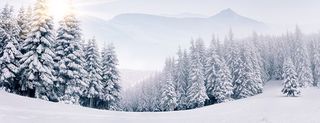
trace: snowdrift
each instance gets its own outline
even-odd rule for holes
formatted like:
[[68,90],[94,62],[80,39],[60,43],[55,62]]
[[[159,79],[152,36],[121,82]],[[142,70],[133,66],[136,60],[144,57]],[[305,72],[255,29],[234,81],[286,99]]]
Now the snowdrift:
[[86,108],[78,106],[48,102],[36,99],[27,98],[4,92],[0,92],[0,123],[130,123],[188,123],[268,123],[320,123],[320,88],[311,88],[303,89],[301,97],[287,97],[281,94],[281,81],[271,81],[265,86],[264,93],[250,98],[238,100],[230,102],[187,111],[166,112],[156,113],[142,113],[120,112],[105,111]]

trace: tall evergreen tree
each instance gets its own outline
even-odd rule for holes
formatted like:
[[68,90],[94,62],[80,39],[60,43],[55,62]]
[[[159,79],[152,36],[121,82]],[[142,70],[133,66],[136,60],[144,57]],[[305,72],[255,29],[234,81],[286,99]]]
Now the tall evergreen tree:
[[201,57],[200,53],[198,49],[197,50],[193,41],[191,44],[192,45],[190,49],[190,69],[189,74],[190,84],[188,88],[187,96],[188,100],[188,108],[192,108],[203,107],[206,99],[208,99],[208,97],[206,93],[206,89],[204,83],[205,80],[203,70],[203,65],[201,61]]
[[319,42],[315,41],[313,41],[312,44],[313,48],[311,49],[313,49],[312,53],[313,57],[312,62],[313,65],[312,66],[314,81],[313,85],[319,87],[320,87],[320,46]]
[[275,44],[274,49],[277,52],[273,53],[277,55],[273,55],[274,59],[273,64],[273,78],[277,80],[282,80],[283,78],[283,65],[285,57],[285,52],[286,50],[284,48],[284,42],[280,42],[280,41]]
[[19,87],[17,75],[18,75],[19,60],[18,59],[21,54],[18,49],[19,45],[18,40],[18,33],[19,29],[17,24],[16,21],[13,16],[13,9],[8,6],[10,5],[6,5],[1,12],[0,19],[0,31],[1,29],[0,36],[0,40],[2,47],[1,46],[0,59],[0,70],[1,68],[0,75],[0,87],[2,86],[11,91],[11,92],[15,92],[17,93]]
[[292,58],[286,58],[285,62],[284,63],[284,75],[283,73],[284,79],[285,79],[283,83],[284,87],[282,90],[282,93],[286,94],[288,96],[296,96],[300,94],[298,79],[297,76],[298,78],[297,74],[294,69],[295,69],[294,65],[291,59]]
[[242,48],[241,57],[240,67],[236,68],[239,72],[239,74],[238,78],[235,79],[234,84],[234,98],[238,99],[243,98],[244,98],[255,95],[261,93],[262,93],[262,82],[260,73],[258,67],[258,63],[257,65],[256,59],[253,54],[253,50],[251,48],[249,44],[244,44]]
[[296,28],[294,44],[296,44],[295,49],[296,47],[294,54],[293,53],[294,63],[295,67],[296,65],[296,69],[298,76],[298,81],[300,84],[300,86],[305,87],[311,86],[313,83],[313,78],[312,73],[310,60],[307,49],[305,44],[302,40],[302,34],[299,28],[297,26]]
[[221,62],[217,71],[217,75],[216,80],[214,84],[212,92],[212,96],[216,99],[218,103],[226,102],[232,100],[231,95],[232,97],[233,91],[233,87],[231,79],[231,74],[228,67],[227,66],[224,60],[225,59],[221,59]]
[[102,59],[102,64],[101,62],[102,68],[102,84],[103,88],[102,90],[103,94],[101,98],[102,98],[105,104],[105,108],[109,110],[119,110],[120,108],[119,104],[121,99],[120,94],[121,87],[119,81],[120,83],[120,78],[119,71],[117,67],[118,63],[118,60],[115,51],[115,46],[114,48],[113,44],[109,44],[108,46],[103,48],[101,55]]
[[54,93],[52,93],[53,80],[56,78],[53,75],[53,60],[54,54],[52,46],[54,42],[54,32],[52,18],[48,14],[48,5],[47,0],[37,0],[35,6],[35,12],[32,21],[32,29],[29,36],[23,44],[22,48],[25,52],[20,60],[21,64],[20,68],[22,77],[20,83],[22,87],[21,90],[25,92],[26,95],[47,100],[54,97]]
[[79,26],[79,22],[71,10],[64,18],[60,23],[57,33],[57,41],[54,46],[56,55],[55,59],[56,65],[55,65],[57,80],[55,84],[55,91],[58,96],[60,101],[71,104],[79,104],[79,100],[85,87],[89,85],[85,82],[85,74],[87,74],[84,68],[85,63],[83,50],[81,44],[81,30]]
[[206,49],[203,39],[199,38],[195,41],[195,53],[196,51],[199,55],[199,59],[201,63],[203,71],[203,75],[205,72],[206,57]]
[[238,79],[241,72],[239,68],[240,68],[242,64],[240,50],[240,45],[236,42],[235,42],[233,38],[233,34],[231,30],[230,29],[229,35],[225,40],[225,58],[227,65],[228,66],[231,73],[232,80],[234,87],[236,84],[236,79]]
[[177,97],[174,84],[173,74],[174,64],[174,60],[170,58],[166,60],[166,64],[163,73],[164,74],[163,83],[161,87],[161,95],[160,102],[161,110],[164,111],[172,111],[176,108],[177,104]]
[[180,50],[179,48],[178,55],[178,61],[176,67],[177,67],[176,70],[177,73],[176,74],[177,78],[176,79],[177,89],[176,87],[177,95],[177,109],[179,110],[183,110],[187,109],[187,90],[189,83],[189,59],[187,51],[182,52],[181,48]]
[[88,73],[88,83],[89,85],[85,93],[87,98],[89,99],[88,104],[84,104],[86,105],[93,108],[96,107],[97,104],[96,104],[101,98],[103,93],[102,92],[102,88],[103,88],[101,80],[102,80],[101,73],[101,71],[100,58],[95,39],[91,39],[90,41],[89,39],[85,52],[85,58],[86,62],[85,69]]
[[18,41],[20,45],[21,44],[27,39],[28,34],[31,30],[31,23],[30,23],[32,19],[31,20],[32,14],[32,9],[29,7],[27,10],[23,7],[21,7],[17,16],[17,23],[19,27],[20,31],[19,29],[19,37]]
[[214,85],[216,82],[217,78],[217,74],[218,70],[221,65],[220,55],[219,57],[217,53],[216,43],[214,39],[211,43],[207,53],[206,59],[205,72],[205,81],[206,91],[209,98],[210,99],[206,102],[209,104],[212,104],[216,102],[216,100],[214,96],[213,97],[214,93],[213,91],[214,89]]

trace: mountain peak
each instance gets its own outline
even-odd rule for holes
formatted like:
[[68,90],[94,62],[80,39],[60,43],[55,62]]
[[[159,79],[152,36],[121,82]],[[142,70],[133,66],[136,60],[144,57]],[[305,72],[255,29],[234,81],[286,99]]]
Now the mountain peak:
[[238,14],[231,9],[230,8],[226,8],[228,9],[225,9],[219,12],[216,16],[237,16]]

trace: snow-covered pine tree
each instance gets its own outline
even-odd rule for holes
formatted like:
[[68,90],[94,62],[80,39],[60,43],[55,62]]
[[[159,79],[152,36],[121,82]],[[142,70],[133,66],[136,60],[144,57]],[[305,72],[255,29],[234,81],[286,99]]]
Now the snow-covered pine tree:
[[176,94],[173,76],[174,63],[174,59],[170,58],[169,57],[166,61],[165,67],[163,71],[163,82],[161,85],[161,93],[160,102],[161,110],[164,111],[172,111],[176,108],[177,104],[177,96]]
[[312,53],[313,57],[312,61],[313,65],[312,64],[313,68],[312,66],[314,80],[314,84],[312,85],[319,87],[320,87],[320,45],[318,41],[313,41],[312,46],[313,44],[313,48],[311,49],[313,49]]
[[6,88],[9,92],[13,92],[18,93],[18,89],[19,87],[17,75],[18,75],[19,60],[19,56],[21,55],[20,51],[18,50],[19,44],[17,39],[18,37],[18,33],[19,29],[17,24],[16,21],[13,16],[13,12],[12,8],[7,5],[6,5],[1,12],[0,19],[0,31],[1,29],[0,36],[0,41],[2,45],[1,49],[0,58],[0,70],[1,68],[0,75],[0,87],[2,86]]
[[54,94],[52,91],[53,82],[55,78],[53,75],[54,69],[53,71],[53,67],[54,61],[53,60],[54,54],[52,46],[54,42],[54,31],[52,19],[48,14],[48,9],[47,0],[37,0],[35,5],[34,14],[32,21],[32,29],[26,40],[22,46],[22,50],[27,51],[23,55],[20,61],[21,65],[20,70],[22,76],[20,81],[21,89],[27,96],[39,98],[47,100],[50,99],[50,100],[54,98]]
[[198,52],[200,61],[203,69],[203,75],[205,72],[206,57],[206,49],[203,39],[199,38],[195,41],[195,52]]
[[89,85],[85,92],[86,97],[88,98],[88,103],[87,101],[85,105],[94,108],[96,107],[96,103],[102,98],[100,98],[103,93],[102,92],[102,84],[101,79],[102,79],[101,75],[101,71],[100,58],[96,43],[96,39],[94,38],[90,40],[89,39],[85,52],[85,58],[86,62],[85,69],[88,73],[88,82],[87,82]]
[[54,47],[56,55],[55,59],[56,65],[55,65],[57,80],[55,84],[55,91],[58,96],[60,101],[70,104],[79,104],[79,100],[84,88],[86,88],[88,85],[85,80],[86,72],[84,68],[85,63],[83,50],[81,44],[81,30],[79,26],[79,22],[72,11],[69,11],[60,23],[60,25],[57,31],[57,40]]
[[0,54],[1,54],[4,48],[4,42],[3,40],[7,39],[7,35],[9,32],[14,30],[15,29],[10,29],[14,23],[15,19],[13,17],[13,7],[8,5],[9,4],[5,4],[5,6],[1,9],[0,22],[0,29],[2,29],[2,33],[0,33]]
[[284,73],[283,75],[284,79],[284,83],[283,81],[284,88],[282,89],[282,93],[286,94],[288,96],[296,96],[300,94],[298,79],[297,73],[296,73],[294,69],[295,69],[294,65],[291,59],[292,58],[286,58],[284,62],[284,69],[283,67]]
[[212,40],[213,40],[215,45],[216,45],[216,51],[218,55],[219,56],[223,58],[224,58],[224,54],[225,54],[223,47],[224,48],[220,41],[219,37],[216,37],[214,34]]
[[246,43],[244,43],[241,48],[242,48],[240,65],[239,65],[237,69],[239,74],[239,76],[235,79],[234,84],[234,98],[238,99],[243,98],[244,98],[255,95],[261,93],[262,93],[262,82],[260,73],[258,67],[259,66],[256,61],[256,58],[252,49],[252,48],[253,47]]
[[238,78],[241,71],[239,69],[241,66],[240,62],[241,64],[242,60],[241,62],[240,47],[240,45],[236,42],[235,42],[233,38],[233,34],[231,30],[230,30],[228,38],[225,39],[225,58],[227,65],[228,66],[231,73],[231,74],[233,85],[235,85],[235,82],[237,78]]
[[308,87],[313,85],[313,77],[312,73],[310,60],[307,49],[306,48],[305,42],[302,39],[302,34],[299,28],[297,26],[296,28],[294,44],[296,44],[296,48],[294,54],[293,53],[294,64],[296,67],[296,71],[298,75],[298,81],[302,87]]
[[212,104],[216,102],[216,98],[212,95],[214,95],[213,88],[214,90],[214,85],[216,82],[217,77],[217,73],[221,63],[220,56],[218,56],[217,52],[216,43],[214,39],[213,39],[208,50],[206,58],[205,71],[205,80],[206,92],[209,98],[206,102],[208,106],[209,105]]
[[273,73],[272,78],[278,80],[282,80],[283,78],[283,66],[285,54],[286,49],[285,51],[284,46],[285,45],[283,41],[278,41],[280,42],[276,42],[273,50],[275,50],[274,56],[273,54],[274,59],[273,64]]
[[217,77],[214,84],[212,92],[213,96],[217,101],[219,103],[226,102],[232,100],[231,95],[232,97],[233,91],[233,87],[231,79],[231,74],[228,67],[227,66],[223,58],[222,57],[217,73]]
[[201,61],[201,56],[199,50],[196,49],[194,42],[191,43],[190,54],[190,71],[189,76],[190,84],[188,88],[187,97],[188,101],[188,108],[192,108],[203,107],[206,99],[208,99],[208,97],[206,93],[205,80],[203,70],[203,65]]
[[258,67],[260,73],[261,79],[263,82],[263,83],[269,80],[270,79],[270,75],[267,73],[269,73],[268,70],[269,67],[267,61],[268,63],[267,58],[264,58],[262,57],[263,47],[265,47],[262,42],[262,41],[258,39],[259,37],[257,33],[255,32],[254,31],[250,44],[251,42],[253,46],[252,48],[253,52],[252,52],[255,58],[257,63],[255,64],[259,65],[255,67]]
[[181,100],[180,100],[182,96],[183,94],[184,96],[184,91],[182,85],[184,84],[183,79],[183,53],[181,49],[181,47],[179,47],[177,54],[177,60],[175,64],[175,73],[176,71],[174,78],[174,82],[176,90],[177,104],[177,110],[179,110],[179,107],[178,106]]
[[32,14],[32,9],[29,7],[27,10],[23,7],[21,7],[17,16],[17,23],[18,25],[20,30],[19,31],[19,41],[18,39],[19,44],[22,44],[27,38],[28,34],[31,30],[31,23],[30,25]]
[[176,68],[176,77],[177,75],[175,82],[176,80],[177,86],[176,90],[177,92],[177,110],[183,110],[187,109],[187,91],[189,80],[189,59],[188,54],[186,50],[182,52],[181,48],[180,50],[179,48],[178,54],[178,58]]
[[101,57],[102,75],[102,84],[103,88],[102,91],[103,93],[100,98],[103,100],[104,106],[103,108],[105,108],[109,110],[119,110],[120,108],[120,100],[121,98],[120,93],[121,87],[119,81],[120,83],[120,78],[119,71],[117,67],[118,63],[118,60],[115,52],[115,48],[113,44],[110,44],[106,47],[104,47],[101,53]]

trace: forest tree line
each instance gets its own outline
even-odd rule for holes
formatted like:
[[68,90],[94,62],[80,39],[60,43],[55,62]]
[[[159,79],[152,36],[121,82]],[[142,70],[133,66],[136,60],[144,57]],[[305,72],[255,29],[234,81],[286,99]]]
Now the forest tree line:
[[284,34],[280,36],[271,36],[259,35],[255,33],[251,36],[247,38],[239,40],[234,38],[232,29],[223,41],[220,40],[215,36],[208,47],[201,38],[191,41],[191,45],[189,49],[182,50],[180,47],[176,57],[171,57],[167,58],[164,69],[155,75],[137,85],[132,89],[127,91],[122,102],[125,111],[147,112],[169,111],[180,110],[186,110],[229,101],[253,96],[262,93],[264,84],[271,79],[278,80],[284,80],[284,89],[281,91],[289,96],[294,96],[300,93],[299,88],[315,86],[320,87],[320,34],[304,35],[297,26],[295,31]]
[[119,73],[117,66],[118,61],[113,44],[109,44],[103,47],[100,53],[97,47],[95,38],[88,40],[86,44],[83,40],[79,24],[80,24],[71,8],[62,19],[60,21],[58,27],[54,28],[53,18],[48,13],[48,0],[37,0],[33,8],[27,8],[21,7],[17,13],[12,6],[6,5],[1,9],[0,17],[0,87],[9,92],[25,96],[56,102],[61,102],[69,104],[75,104],[95,108],[113,110],[121,110],[119,103],[121,98],[120,96]]

